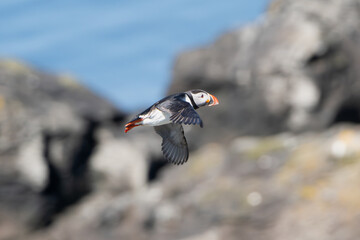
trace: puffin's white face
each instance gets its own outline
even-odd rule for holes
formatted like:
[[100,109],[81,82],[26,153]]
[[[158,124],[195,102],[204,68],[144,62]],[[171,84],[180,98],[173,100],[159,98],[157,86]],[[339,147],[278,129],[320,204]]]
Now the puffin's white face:
[[202,90],[191,90],[190,93],[191,94],[196,105],[199,107],[208,105],[209,106],[217,105],[219,103],[218,99],[214,96]]

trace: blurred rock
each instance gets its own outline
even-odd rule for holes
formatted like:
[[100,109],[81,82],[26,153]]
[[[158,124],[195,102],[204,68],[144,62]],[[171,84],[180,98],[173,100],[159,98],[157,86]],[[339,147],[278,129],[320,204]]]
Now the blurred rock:
[[[100,142],[96,152],[92,157],[90,165],[92,171],[96,176],[97,180],[96,183],[98,188],[106,189],[117,192],[127,190],[132,190],[136,191],[144,187],[147,181],[146,176],[148,165],[148,159],[152,156],[147,150],[151,147],[145,148],[139,147],[140,142],[135,140],[137,136],[130,136],[126,139],[114,138],[108,130],[104,129],[98,133]],[[149,141],[149,145],[151,145],[151,140],[145,137],[145,140]],[[123,129],[119,129],[115,131],[120,131]]]
[[[0,214],[0,223],[8,224],[7,219],[16,216],[16,223],[31,228],[45,226],[50,223],[55,215],[69,205],[75,202],[91,190],[92,186],[90,174],[88,170],[89,161],[99,143],[97,131],[122,119],[126,116],[109,103],[68,77],[57,77],[34,70],[16,61],[4,60],[0,63],[0,189],[1,208],[7,209],[7,215]],[[22,198],[21,209],[14,204]],[[13,212],[12,216],[9,212]]]
[[[266,137],[239,137],[226,146],[214,143],[206,145],[191,155],[189,165],[167,167],[158,179],[144,188],[135,192],[128,191],[121,194],[112,194],[106,189],[100,189],[82,200],[80,204],[68,210],[50,227],[45,231],[32,236],[31,240],[50,239],[146,239],[151,240],[180,239],[184,240],[217,239],[316,239],[321,240],[356,239],[359,233],[358,221],[360,216],[359,206],[360,196],[358,189],[360,160],[360,128],[352,126],[339,126],[319,134],[313,133],[299,135],[283,134]],[[334,155],[332,145],[340,141],[344,146],[343,156]],[[240,150],[235,147],[242,142],[246,143]]]
[[212,139],[226,139],[241,135],[267,135],[289,130],[294,132],[323,129],[334,123],[344,121],[360,123],[360,90],[360,72],[358,66],[360,62],[360,33],[359,2],[355,0],[304,1],[276,0],[270,4],[266,16],[252,25],[226,33],[210,45],[182,53],[175,62],[173,77],[169,92],[176,92],[196,88],[206,89],[218,97],[220,105],[210,110],[201,110],[205,126],[215,130],[200,134],[196,132],[189,133],[198,143]]
[[[106,208],[117,195],[126,192],[140,192],[146,189],[150,171],[155,171],[153,178],[160,167],[151,170],[158,159],[165,163],[161,156],[160,137],[154,140],[155,132],[151,129],[141,129],[125,139],[122,137],[125,114],[69,77],[55,76],[32,69],[19,62],[7,60],[1,60],[0,65],[0,209],[0,239],[9,238],[20,238],[35,229],[43,229],[53,224],[57,217],[85,197],[90,200],[85,205],[85,217],[104,215],[104,222],[109,222],[113,214],[106,214],[99,210]],[[84,226],[89,227],[88,221],[83,221]],[[73,218],[73,214],[69,213],[69,218]],[[100,205],[99,199],[104,200]],[[81,227],[75,224],[75,228]],[[129,205],[126,201],[125,206]]]

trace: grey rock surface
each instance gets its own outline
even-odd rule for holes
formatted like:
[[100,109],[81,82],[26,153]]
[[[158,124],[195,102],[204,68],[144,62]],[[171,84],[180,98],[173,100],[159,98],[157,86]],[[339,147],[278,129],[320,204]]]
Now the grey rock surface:
[[217,130],[206,134],[195,134],[199,142],[216,137],[223,139],[240,135],[266,135],[286,131],[298,132],[312,130],[322,130],[335,122],[345,120],[359,122],[359,64],[360,54],[359,37],[360,33],[359,2],[355,0],[305,1],[296,1],[276,0],[269,5],[266,15],[254,24],[222,34],[213,44],[181,53],[175,63],[174,71],[169,93],[195,88],[205,89],[218,97],[220,104],[216,110],[203,111],[204,125]]
[[55,223],[44,231],[31,235],[31,240],[54,239],[140,239],[155,240],[175,239],[190,240],[227,239],[231,240],[244,239],[317,239],[321,240],[356,239],[359,233],[358,223],[360,194],[358,190],[360,159],[360,130],[358,126],[343,126],[330,129],[322,133],[311,133],[298,135],[288,134],[274,135],[270,137],[239,137],[225,145],[214,143],[206,145],[192,154],[189,164],[166,168],[156,180],[143,188],[135,191],[126,191],[115,194],[107,189],[98,189],[59,217]]
[[[46,226],[52,222],[55,215],[71,204],[79,199],[91,190],[91,177],[88,170],[89,166],[89,161],[99,143],[97,133],[99,129],[111,124],[115,125],[116,121],[124,118],[125,114],[69,77],[58,77],[35,70],[15,61],[0,61],[0,68],[0,194],[1,208],[12,211],[17,218],[17,224],[21,223],[30,228]],[[1,214],[1,220],[6,222],[6,215],[12,214]]]

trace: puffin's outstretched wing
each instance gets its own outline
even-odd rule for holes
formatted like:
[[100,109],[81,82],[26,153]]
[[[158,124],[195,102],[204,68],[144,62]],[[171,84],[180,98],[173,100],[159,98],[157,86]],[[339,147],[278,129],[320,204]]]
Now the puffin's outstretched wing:
[[176,100],[178,101],[173,101],[165,102],[157,107],[161,110],[167,111],[171,113],[170,120],[174,123],[190,125],[192,124],[194,125],[199,124],[201,128],[203,125],[202,121],[200,117],[193,107],[187,102],[180,100]]
[[156,133],[160,135],[163,139],[162,144],[162,150],[164,155],[167,160],[174,164],[179,165],[185,163],[188,159],[189,154],[186,140],[185,138],[183,129],[181,124],[169,123],[171,124],[167,124],[154,127]]

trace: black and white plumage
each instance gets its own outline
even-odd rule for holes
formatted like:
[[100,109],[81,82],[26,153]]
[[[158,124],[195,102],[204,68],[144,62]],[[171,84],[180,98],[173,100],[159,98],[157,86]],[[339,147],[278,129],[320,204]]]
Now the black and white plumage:
[[202,121],[195,109],[204,106],[210,106],[217,105],[219,102],[216,97],[202,90],[191,90],[186,92],[174,94],[166,97],[157,102],[147,109],[138,115],[131,121],[125,125],[125,133],[137,126],[142,126],[146,125],[150,126],[154,126],[156,133],[162,137],[162,151],[166,159],[172,163],[177,165],[185,163],[188,159],[189,154],[187,144],[182,125],[180,124],[191,125],[199,125],[203,127]]

